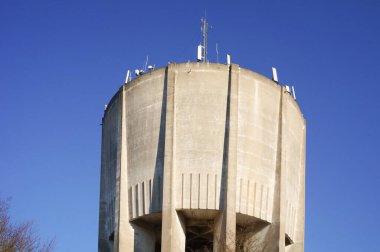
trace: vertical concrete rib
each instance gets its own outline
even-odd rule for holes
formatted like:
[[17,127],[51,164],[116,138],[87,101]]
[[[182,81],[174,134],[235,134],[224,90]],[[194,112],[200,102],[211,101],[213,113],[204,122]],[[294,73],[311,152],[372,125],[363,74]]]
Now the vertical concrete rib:
[[299,202],[297,215],[296,230],[296,242],[298,246],[297,252],[303,252],[304,250],[304,240],[305,218],[305,187],[306,187],[305,183],[306,169],[305,170],[306,162],[306,121],[304,120],[302,144],[302,151],[301,156],[302,158],[301,163],[302,161],[301,166],[300,187],[301,189],[299,197]]
[[306,142],[306,121],[304,121],[303,129],[302,134],[301,159],[300,182],[299,180],[300,186],[300,191],[298,199],[298,207],[296,213],[295,227],[294,244],[291,245],[287,251],[292,252],[304,252],[304,236],[305,214],[305,176]]
[[176,77],[175,64],[169,64],[166,70],[166,77],[167,93],[166,108],[165,145],[163,189],[162,221],[162,232],[161,251],[166,252],[178,252],[185,251],[185,245],[186,239],[184,221],[177,213],[175,207],[176,180],[175,167],[175,91],[175,85]]
[[239,70],[239,66],[234,64],[230,66],[229,75],[226,116],[225,139],[222,174],[222,189],[220,197],[221,197],[222,211],[221,215],[216,219],[214,239],[214,251],[226,251],[230,252],[235,251],[236,242],[236,192],[237,152],[238,126],[238,112]]
[[270,226],[269,236],[267,240],[268,244],[266,251],[270,252],[274,251],[285,252],[285,232],[286,210],[286,141],[286,117],[287,95],[283,93],[285,92],[285,88],[281,87],[280,109],[279,113],[278,128],[278,135],[276,169],[274,193],[273,204],[272,224]]
[[126,101],[126,94],[125,85],[121,89],[121,96],[122,100],[121,105],[121,125],[120,158],[120,170],[117,170],[116,175],[116,199],[115,206],[116,204],[115,215],[115,235],[114,252],[130,252],[134,251],[134,231],[129,221],[129,208],[128,191],[127,154],[127,124]]

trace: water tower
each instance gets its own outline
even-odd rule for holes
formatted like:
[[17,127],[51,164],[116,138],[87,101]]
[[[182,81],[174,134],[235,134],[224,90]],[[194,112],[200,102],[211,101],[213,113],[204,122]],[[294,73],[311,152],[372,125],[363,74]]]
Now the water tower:
[[305,140],[306,135],[305,120],[289,88],[259,74],[232,64],[219,64],[204,62],[170,64],[165,67],[145,73],[123,85],[110,101],[104,113],[102,127],[101,182],[99,232],[99,251],[160,251],[169,252],[194,251],[304,251],[305,185]]

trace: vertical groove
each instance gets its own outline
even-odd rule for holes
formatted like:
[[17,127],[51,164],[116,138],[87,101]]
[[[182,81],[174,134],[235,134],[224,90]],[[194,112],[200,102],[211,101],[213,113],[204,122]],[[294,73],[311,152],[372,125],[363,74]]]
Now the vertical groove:
[[295,237],[296,223],[297,212],[297,208],[294,209],[293,225],[293,237]]
[[149,209],[152,209],[152,181],[153,180],[149,179]]
[[[287,220],[290,220],[291,216],[291,205],[289,201],[286,202],[288,202],[287,207],[287,213],[286,211],[287,216]],[[289,233],[289,225],[290,221],[287,221],[285,222],[287,227],[286,228],[286,229]]]
[[261,219],[262,217],[262,212],[263,198],[263,194],[264,186],[265,185],[261,184],[261,188],[260,199],[260,214],[259,215]]
[[147,183],[143,182],[141,183],[142,189],[141,187],[142,191],[141,189],[142,199],[141,198],[142,202],[142,215],[145,215],[146,213],[145,206],[146,208],[145,200],[146,196],[145,198],[145,184]]
[[288,230],[290,237],[292,235],[291,231],[292,233],[292,228],[293,224],[292,226],[293,214],[293,207],[291,207],[290,216],[289,221],[288,219],[289,225],[289,232]]
[[214,195],[215,193],[214,202],[214,209],[217,209],[217,182],[218,184],[217,179],[217,174],[215,174],[215,188]]
[[289,212],[289,202],[290,201],[286,200],[286,218],[285,227],[286,233],[288,231],[288,227],[286,226],[288,226]]
[[250,213],[249,212],[249,201],[250,203],[249,199],[250,185],[250,181],[251,180],[247,179],[247,192],[246,207],[246,214]]
[[292,224],[292,235],[294,238],[294,230],[295,224],[294,226],[295,222],[296,211],[294,207],[293,209]]
[[253,186],[254,190],[254,194],[253,192],[254,195],[253,202],[253,216],[255,216],[256,204],[256,187],[257,185],[255,180],[254,184],[254,188]]
[[135,218],[136,214],[136,204],[135,199],[136,201],[135,196],[135,187],[133,186],[131,186],[132,206],[132,218]]
[[130,187],[128,191],[128,196],[129,202],[128,202],[130,207],[129,208],[129,219],[133,217],[133,203],[132,196],[133,192],[132,191],[132,187]]
[[206,209],[210,208],[208,206],[208,202],[209,194],[208,196],[209,192],[209,174],[207,174],[206,190]]
[[290,221],[289,230],[289,235],[291,235],[291,231],[293,226],[293,218],[294,208],[292,204],[291,209],[291,215],[289,221]]
[[241,210],[242,198],[242,178],[240,178],[240,182],[239,195],[239,211],[241,214]]
[[135,218],[136,216],[136,206],[135,191],[135,187],[133,186],[131,186],[132,200],[132,218]]
[[161,182],[161,176],[158,176],[158,184],[157,186],[159,194],[158,197],[158,209],[156,210],[162,209],[162,199],[161,201],[162,197],[161,192],[162,192],[161,187],[162,189]]
[[182,172],[181,181],[181,206],[182,210],[184,208],[183,204],[184,198],[184,175]]
[[290,235],[291,226],[292,212],[292,207],[290,204],[289,211],[289,217],[286,223],[288,224],[287,227],[287,231],[289,234],[290,236],[291,234]]
[[200,181],[201,183],[200,178],[200,172],[198,175],[198,210],[200,207]]
[[138,217],[139,215],[139,193],[138,184],[136,184],[135,187],[135,217]]
[[267,191],[266,189],[266,200],[265,215],[265,219],[268,220],[268,208],[269,194],[269,187],[266,187]]
[[192,207],[192,173],[190,173],[190,210]]

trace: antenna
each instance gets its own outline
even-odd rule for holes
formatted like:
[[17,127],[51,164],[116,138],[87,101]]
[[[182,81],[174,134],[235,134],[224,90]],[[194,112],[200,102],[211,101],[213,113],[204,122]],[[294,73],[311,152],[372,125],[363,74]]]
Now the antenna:
[[147,55],[145,64],[144,68],[144,72],[146,72],[148,61],[148,55]]
[[294,86],[290,87],[292,88],[292,95],[295,101],[296,99],[296,95]]
[[272,69],[273,81],[274,81],[278,83],[278,79],[277,72],[276,68],[272,67]]
[[231,61],[230,54],[227,54],[227,65],[230,65],[231,63]]
[[129,69],[127,72],[127,73],[125,81],[125,84],[129,82],[131,78],[131,74]]
[[286,93],[287,91],[290,95],[290,92],[291,94],[290,87],[286,85],[285,87]]
[[137,69],[135,71],[135,75],[138,76],[143,75],[144,74],[144,70],[142,68],[141,70]]
[[208,25],[207,21],[206,16],[205,17],[201,19],[202,23],[203,40],[203,62],[207,62],[207,35]]
[[218,49],[218,45],[216,42],[216,53],[217,59],[217,63],[219,63]]
[[197,52],[197,60],[198,62],[202,61],[202,45],[198,45]]

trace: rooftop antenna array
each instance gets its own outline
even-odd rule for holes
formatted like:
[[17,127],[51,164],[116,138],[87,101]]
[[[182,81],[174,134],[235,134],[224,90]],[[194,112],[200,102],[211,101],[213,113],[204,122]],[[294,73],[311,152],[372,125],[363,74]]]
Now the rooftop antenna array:
[[[296,99],[296,95],[294,86],[291,86],[291,87],[287,85],[285,85],[285,92],[289,93],[292,96],[295,101]],[[274,81],[278,84],[279,84],[277,72],[277,69],[273,67],[272,68],[272,77],[273,75],[272,80]]]
[[148,65],[148,61],[149,59],[148,55],[147,55],[145,63],[143,68],[145,69],[136,69],[134,72],[136,76],[139,76],[144,74],[147,70],[150,71],[154,70],[155,68],[155,64],[153,65]]
[[203,45],[199,45],[198,48],[197,60],[198,62],[202,61],[203,62],[207,62],[207,41],[208,23],[206,18],[206,14],[205,17],[201,19],[202,25],[201,30],[203,34]]

